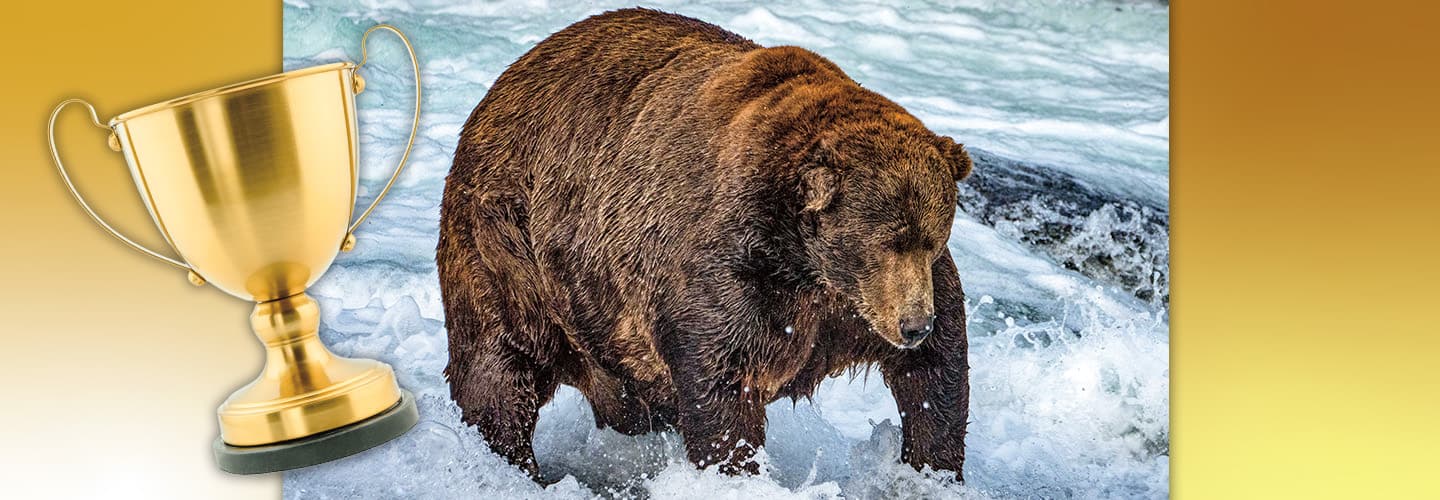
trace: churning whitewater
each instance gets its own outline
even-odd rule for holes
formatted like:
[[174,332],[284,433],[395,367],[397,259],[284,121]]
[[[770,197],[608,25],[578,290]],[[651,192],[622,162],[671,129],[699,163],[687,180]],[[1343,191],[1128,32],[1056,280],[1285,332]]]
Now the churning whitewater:
[[[425,93],[420,133],[407,171],[361,232],[355,253],[344,254],[310,292],[322,303],[322,337],[338,354],[381,359],[395,367],[401,383],[420,397],[421,423],[407,435],[358,456],[285,474],[286,498],[582,498],[605,497],[824,498],[1166,497],[1169,490],[1168,8],[1161,4],[1107,1],[934,1],[868,0],[838,7],[819,0],[753,2],[642,2],[645,6],[703,19],[767,45],[801,45],[831,59],[857,81],[904,106],[933,130],[966,143],[975,158],[975,174],[961,185],[960,205],[948,244],[964,282],[970,316],[971,411],[964,485],[899,463],[900,416],[877,370],[826,381],[813,400],[770,404],[762,476],[730,477],[689,465],[678,433],[631,437],[594,427],[586,400],[567,386],[541,412],[534,446],[549,487],[541,487],[488,449],[477,431],[462,424],[442,375],[448,354],[434,255],[441,193],[462,122],[507,65],[548,35],[589,15],[633,5],[622,2],[379,0],[357,3],[286,0],[284,7],[286,69],[359,58],[359,35],[374,23],[394,23],[411,37],[421,62]],[[401,152],[410,123],[411,70],[399,42],[372,36],[367,90],[358,98],[363,204],[375,196]]]

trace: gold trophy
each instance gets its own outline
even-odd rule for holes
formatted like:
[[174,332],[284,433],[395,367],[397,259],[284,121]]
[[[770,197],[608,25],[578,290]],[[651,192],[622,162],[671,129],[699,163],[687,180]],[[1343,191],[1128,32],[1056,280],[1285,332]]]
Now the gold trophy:
[[[330,267],[338,251],[352,250],[356,231],[395,182],[409,156],[418,126],[421,93],[418,63],[408,39],[393,26],[378,25],[365,32],[361,40],[361,63],[341,62],[305,68],[190,95],[123,113],[102,126],[92,105],[76,98],[60,103],[49,118],[49,142],[54,162],[70,193],[97,224],[131,248],[187,271],[189,280],[198,287],[208,283],[232,295],[257,302],[250,323],[266,349],[265,368],[257,379],[232,394],[218,409],[220,435],[212,446],[220,468],[233,473],[263,473],[309,466],[363,451],[405,433],[418,419],[413,395],[399,388],[392,367],[374,360],[344,358],[331,353],[319,338],[319,304],[304,292]],[[378,29],[397,34],[409,54],[415,77],[415,119],[404,154],[378,197],[352,222],[358,182],[355,96],[364,90],[364,80],[356,73],[366,64],[366,39]],[[75,102],[86,106],[95,125],[109,130],[109,148],[122,153],[149,213],[178,258],[169,257],[131,241],[103,220],[76,190],[55,149],[54,123],[62,108]]]

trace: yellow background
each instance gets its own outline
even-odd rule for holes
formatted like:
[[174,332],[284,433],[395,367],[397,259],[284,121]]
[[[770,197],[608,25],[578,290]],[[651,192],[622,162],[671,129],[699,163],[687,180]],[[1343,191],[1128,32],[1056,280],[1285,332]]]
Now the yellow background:
[[1172,7],[1172,404],[1172,491],[1186,498],[1440,498],[1440,376],[1436,376],[1440,273],[1440,73],[1440,5],[1425,2],[1181,1]]
[[[1172,479],[1179,498],[1371,498],[1440,496],[1433,457],[1440,446],[1440,378],[1433,373],[1439,342],[1436,252],[1440,220],[1440,8],[1429,4],[1181,1],[1172,7],[1173,386]],[[166,2],[16,2],[7,7],[0,104],[0,305],[0,496],[130,496],[148,498],[253,498],[279,495],[279,476],[237,477],[218,472],[209,455],[216,405],[259,370],[261,351],[245,323],[251,306],[210,288],[193,289],[178,271],[135,254],[95,228],[65,192],[45,152],[44,121],[54,103],[74,95],[92,100],[104,118],[153,102],[280,70],[280,2]],[[57,137],[82,191],[124,231],[151,245],[161,245],[117,155],[77,109],[67,109]]]
[[[103,122],[128,109],[281,70],[281,3],[277,0],[253,2],[166,1],[27,1],[7,2],[0,44],[4,51],[0,98],[0,173],[0,305],[4,342],[0,354],[0,497],[19,499],[59,497],[115,498],[278,498],[280,476],[236,477],[217,470],[209,448],[218,431],[214,410],[229,393],[259,373],[263,351],[247,324],[252,305],[214,289],[191,287],[183,272],[134,252],[98,229],[68,195],[48,157],[44,125],[52,107],[62,99],[81,96],[95,105]],[[106,132],[91,125],[82,107],[71,106],[60,116],[57,139],[72,176],[94,207],[124,232],[170,254],[139,200],[122,158],[106,147]]]

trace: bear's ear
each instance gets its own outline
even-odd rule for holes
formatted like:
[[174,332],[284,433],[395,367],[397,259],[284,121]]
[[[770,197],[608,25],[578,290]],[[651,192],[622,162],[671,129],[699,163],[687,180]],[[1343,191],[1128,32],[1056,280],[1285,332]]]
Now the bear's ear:
[[821,140],[816,143],[807,164],[801,172],[801,190],[804,200],[803,212],[810,213],[817,213],[823,211],[831,205],[839,188],[839,177],[835,167],[837,159],[837,153],[828,140]]
[[958,182],[966,178],[972,171],[973,163],[963,144],[958,143],[948,136],[938,136],[936,145],[941,155],[950,167],[954,180]]
[[834,198],[839,186],[838,176],[832,168],[825,166],[816,166],[805,170],[802,174],[802,186],[805,202],[803,212],[818,213],[829,207]]

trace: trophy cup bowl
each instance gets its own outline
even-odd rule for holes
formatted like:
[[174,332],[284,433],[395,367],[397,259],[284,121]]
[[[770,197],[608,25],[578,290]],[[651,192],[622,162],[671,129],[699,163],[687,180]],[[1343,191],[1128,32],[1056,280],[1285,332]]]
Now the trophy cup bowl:
[[[257,379],[233,393],[218,409],[220,435],[212,446],[221,469],[236,473],[263,473],[312,465],[362,451],[405,433],[418,419],[412,395],[398,387],[392,367],[375,360],[346,358],[331,353],[319,339],[320,306],[304,292],[329,268],[339,251],[349,251],[355,244],[354,233],[396,181],[414,144],[420,109],[419,67],[409,41],[394,27],[379,24],[363,35],[361,63],[340,62],[296,70],[186,96],[123,113],[101,126],[92,106],[77,98],[60,103],[50,117],[50,144],[54,161],[68,189],[91,218],[111,234],[136,250],[186,270],[193,285],[211,284],[229,294],[256,302],[250,324],[266,348],[265,367]],[[365,44],[370,34],[381,29],[395,33],[405,45],[415,74],[415,120],[405,152],[385,187],[367,209],[351,223],[359,180],[355,96],[364,90],[364,80],[356,73],[366,63]],[[54,122],[61,109],[74,102],[88,107],[93,124],[110,130],[109,146],[122,154],[149,214],[178,259],[151,250],[118,233],[88,205],[73,185],[54,147]]]

